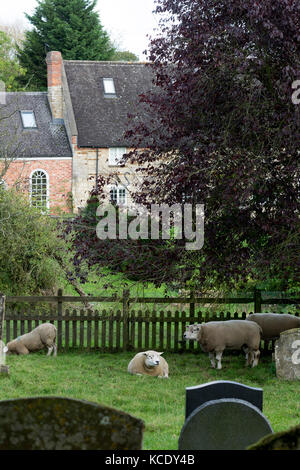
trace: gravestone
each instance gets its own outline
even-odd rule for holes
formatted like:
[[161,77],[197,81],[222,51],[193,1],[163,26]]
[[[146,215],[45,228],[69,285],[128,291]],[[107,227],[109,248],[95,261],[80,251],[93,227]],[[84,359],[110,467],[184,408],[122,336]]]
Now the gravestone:
[[0,377],[7,376],[9,376],[9,366],[5,365],[6,355],[3,350],[5,346],[5,345],[1,339],[0,340]]
[[260,410],[249,402],[243,400],[227,398],[209,401],[195,409],[189,416],[185,422],[179,438],[179,450],[244,450],[249,446],[268,434],[272,433],[272,429],[269,423]]
[[263,389],[251,387],[232,381],[214,381],[206,384],[186,388],[186,412],[185,419],[198,407],[204,403],[211,400],[215,400],[223,398],[234,398],[247,401],[251,403],[262,411],[263,403]]
[[142,444],[144,422],[124,412],[82,400],[50,396],[52,397],[40,397],[0,401],[0,450],[141,450]]
[[272,433],[272,429],[268,421],[262,413],[263,397],[262,389],[253,388],[236,382],[226,381],[215,381],[203,385],[186,388],[186,420],[182,428],[178,444],[180,450],[243,450],[268,434]]
[[300,328],[296,328],[285,331],[280,334],[280,338],[275,342],[275,357],[276,373],[277,377],[281,379],[292,380],[300,380]]

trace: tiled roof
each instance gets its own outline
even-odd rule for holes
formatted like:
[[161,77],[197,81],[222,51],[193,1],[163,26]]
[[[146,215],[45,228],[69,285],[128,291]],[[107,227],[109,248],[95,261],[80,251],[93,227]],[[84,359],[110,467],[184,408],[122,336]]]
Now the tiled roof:
[[[137,114],[141,108],[137,106],[139,95],[145,93],[153,87],[151,68],[144,63],[76,61],[64,61],[64,65],[73,108],[78,132],[78,146],[83,147],[98,147],[129,146],[124,137],[124,133],[128,125],[128,113]],[[108,96],[104,94],[103,78],[113,78],[116,92],[115,96]]]
[[[6,105],[0,105],[0,157],[3,152],[9,152],[16,157],[36,157],[40,158],[47,157],[71,157],[72,153],[66,131],[63,123],[57,123],[53,122],[46,92],[18,92],[14,93],[6,93]],[[22,122],[20,110],[34,111],[37,127],[35,128],[24,128]]]

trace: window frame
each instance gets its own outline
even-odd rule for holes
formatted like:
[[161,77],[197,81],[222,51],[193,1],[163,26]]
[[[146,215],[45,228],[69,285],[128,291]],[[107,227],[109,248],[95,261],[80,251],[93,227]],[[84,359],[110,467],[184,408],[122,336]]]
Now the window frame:
[[[49,175],[47,171],[38,167],[31,172],[29,179],[30,185],[30,204],[31,206],[41,210],[41,213],[44,213],[50,209],[50,196],[49,179]],[[42,207],[40,207],[33,205],[32,194],[33,186],[32,181],[33,175],[37,172],[41,172],[45,175],[46,179],[46,205],[45,209]]]
[[[114,78],[110,77],[103,77],[102,81],[103,81],[104,96],[107,97],[115,97],[116,95],[116,90]],[[110,90],[111,84],[112,85],[111,92]],[[106,86],[106,85],[108,85],[108,91]]]
[[[124,154],[127,153],[127,147],[109,147],[108,165],[111,166],[121,166],[120,160],[122,160]],[[118,159],[114,158],[113,162],[111,161],[112,151],[116,151],[117,149],[121,149],[126,151],[122,152],[122,156]]]
[[[36,129],[38,127],[37,124],[35,113],[33,110],[20,110],[21,120],[22,124],[24,129]],[[25,122],[23,116],[25,114],[32,114],[35,126],[29,126],[25,125]]]
[[[109,194],[110,202],[113,202],[117,204],[117,206],[126,206],[127,204],[127,189],[123,185],[119,185],[113,184],[109,186]],[[117,190],[117,199],[115,200],[111,198],[111,192],[115,190],[116,192]],[[120,202],[120,191],[124,191],[124,202]]]

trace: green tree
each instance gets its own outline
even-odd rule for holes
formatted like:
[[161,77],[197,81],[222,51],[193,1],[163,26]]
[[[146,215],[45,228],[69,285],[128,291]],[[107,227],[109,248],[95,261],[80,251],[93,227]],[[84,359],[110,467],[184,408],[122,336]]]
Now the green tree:
[[64,278],[66,274],[62,265],[67,263],[67,244],[58,237],[57,221],[43,214],[29,204],[28,198],[14,189],[5,189],[0,185],[0,291],[7,294],[16,295],[39,293],[52,290],[57,287],[58,279]]
[[116,51],[112,57],[111,61],[120,61],[133,62],[137,62],[139,61],[139,57],[133,53],[129,51]]
[[11,37],[3,31],[0,31],[0,79],[5,85],[6,91],[18,91],[20,88],[17,78],[25,75],[25,70],[19,63],[15,53],[16,51],[16,45]]
[[42,89],[46,87],[46,69],[45,58],[48,51],[53,50],[60,51],[66,60],[110,60],[116,51],[107,33],[102,27],[98,13],[94,10],[97,0],[39,0],[38,5],[32,16],[26,14],[27,18],[33,26],[33,29],[26,32],[25,38],[22,49],[17,52],[21,65],[27,69],[26,76],[21,78],[21,84],[27,83],[31,89]]

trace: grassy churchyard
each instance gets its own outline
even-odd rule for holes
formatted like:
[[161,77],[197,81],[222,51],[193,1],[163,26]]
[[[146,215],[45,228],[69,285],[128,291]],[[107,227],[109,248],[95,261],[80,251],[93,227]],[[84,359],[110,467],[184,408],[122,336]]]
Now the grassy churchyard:
[[65,353],[58,353],[57,357],[47,358],[44,351],[24,356],[8,355],[6,362],[10,367],[10,377],[0,377],[0,400],[25,397],[54,395],[90,401],[118,409],[131,414],[143,420],[145,424],[143,450],[169,450],[178,448],[178,439],[185,415],[185,388],[217,380],[232,380],[249,386],[262,388],[264,393],[263,412],[275,432],[285,430],[300,423],[299,381],[289,382],[277,379],[275,373],[275,367],[270,356],[263,356],[257,368],[245,368],[243,355],[225,353],[222,360],[223,369],[219,371],[212,369],[207,355],[203,353],[195,354],[188,353],[178,354],[165,353],[164,357],[168,361],[170,372],[170,379],[159,379],[147,376],[133,376],[127,373],[127,366],[134,353],[121,353],[109,354],[72,351]]

